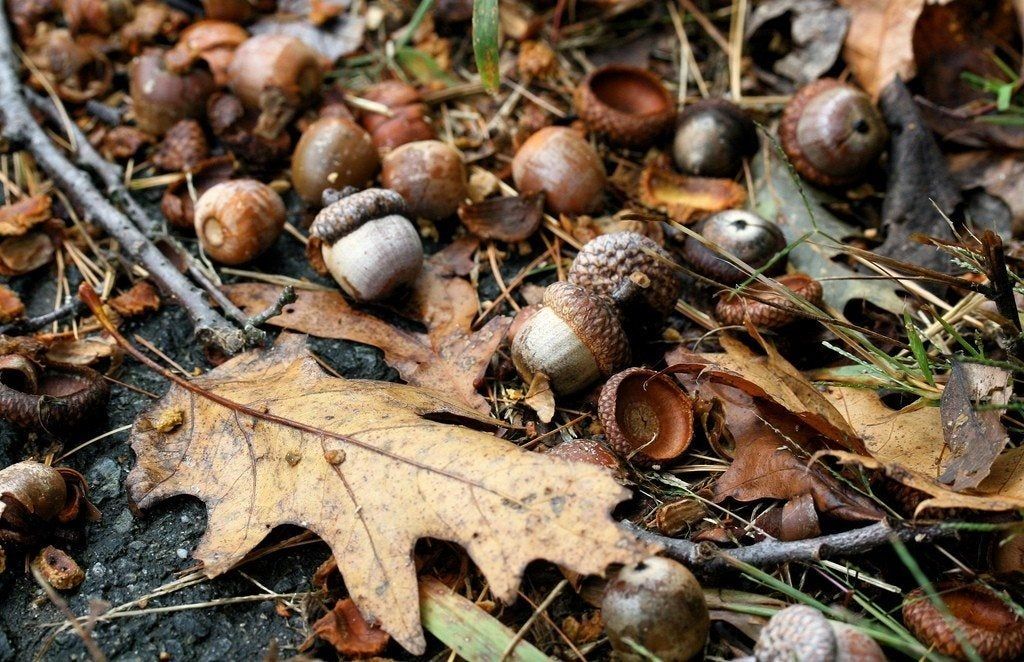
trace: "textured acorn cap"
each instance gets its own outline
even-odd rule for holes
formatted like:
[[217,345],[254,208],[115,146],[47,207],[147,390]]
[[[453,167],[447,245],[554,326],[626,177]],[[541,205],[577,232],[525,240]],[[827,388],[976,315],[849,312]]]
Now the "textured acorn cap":
[[671,258],[666,251],[650,238],[634,232],[618,232],[599,236],[585,244],[575,258],[567,276],[569,282],[586,288],[610,299],[618,287],[634,273],[643,273],[650,281],[649,286],[643,289],[643,299],[649,308],[663,318],[672,310],[679,295],[681,284],[670,263]]
[[[404,198],[397,192],[387,189],[372,188],[347,194],[343,191],[339,193],[342,197],[329,204],[319,212],[314,220],[310,230],[312,236],[319,238],[329,245],[371,220],[385,217],[393,214],[405,215],[407,207]],[[327,194],[325,199],[331,199],[333,195]]]
[[776,613],[762,629],[754,649],[754,656],[757,662],[778,662],[796,660],[803,662],[835,662],[837,655],[837,642],[835,634],[827,619],[817,610],[805,605],[794,605]]
[[[748,318],[755,327],[766,329],[775,329],[783,327],[799,319],[799,315],[792,311],[794,304],[787,296],[759,282],[754,282],[737,295],[727,291],[720,296],[715,308],[715,316],[724,325],[742,325]],[[781,275],[776,282],[816,306],[822,302],[823,292],[821,283],[806,274],[800,273]]]
[[689,447],[693,434],[693,406],[691,400],[670,376],[642,368],[630,368],[613,376],[602,388],[598,405],[599,416],[609,443],[619,454],[641,464],[664,463],[678,458]]
[[[980,584],[962,584],[955,582],[946,582],[936,586],[936,591],[953,617],[960,636],[966,639],[985,662],[1007,662],[1020,659],[1024,652],[1024,621],[992,590]],[[939,653],[963,660],[967,658],[955,632],[945,614],[939,611],[921,588],[909,593],[905,598],[902,612],[905,625],[923,645]]]
[[591,130],[607,135],[612,142],[628,146],[645,147],[670,130],[677,114],[675,101],[658,76],[644,69],[622,65],[607,65],[593,71],[583,80],[574,93],[574,101],[577,112]]
[[630,353],[628,341],[615,310],[607,300],[592,293],[580,286],[564,282],[556,282],[546,288],[542,302],[565,322],[588,348],[602,374],[606,376],[611,374],[629,360]]

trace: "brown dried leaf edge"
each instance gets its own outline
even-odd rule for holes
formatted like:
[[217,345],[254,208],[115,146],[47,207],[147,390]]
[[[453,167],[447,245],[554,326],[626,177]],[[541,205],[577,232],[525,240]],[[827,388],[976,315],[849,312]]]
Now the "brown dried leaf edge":
[[479,427],[495,423],[437,391],[393,383],[332,378],[321,371],[299,335],[283,334],[274,348],[240,355],[192,382],[206,391],[248,409],[240,411],[176,385],[136,421],[130,441],[138,459],[128,478],[129,496],[142,508],[179,493],[198,496],[208,507],[208,528],[195,553],[210,577],[227,571],[277,526],[286,523],[306,527],[321,536],[331,548],[353,599],[368,620],[375,620],[406,649],[419,655],[426,648],[419,615],[413,548],[419,538],[430,537],[463,544],[499,598],[512,602],[527,563],[540,557],[583,574],[602,574],[609,564],[636,561],[650,551],[616,525],[609,511],[629,494],[604,469],[529,452],[485,432],[442,422],[456,420]]

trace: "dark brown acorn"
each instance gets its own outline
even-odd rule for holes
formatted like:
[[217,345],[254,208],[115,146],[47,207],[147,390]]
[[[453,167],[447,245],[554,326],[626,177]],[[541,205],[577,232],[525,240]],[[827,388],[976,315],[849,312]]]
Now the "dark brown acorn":
[[741,108],[724,99],[706,99],[689,106],[681,113],[673,144],[673,157],[678,169],[687,174],[707,177],[732,178],[739,172],[744,158],[749,158],[757,151],[759,143],[755,124]]
[[[775,224],[749,211],[735,209],[718,213],[702,221],[694,228],[710,245],[704,243],[692,237],[687,237],[683,249],[683,255],[698,273],[724,284],[736,284],[746,279],[749,275],[721,254],[725,251],[755,269],[763,268],[777,253],[785,248],[786,240],[780,228]],[[768,273],[776,273],[785,266],[784,260],[779,260]]]
[[[748,320],[757,328],[766,329],[778,329],[797,321],[801,317],[795,305],[787,296],[768,285],[758,281],[750,284],[739,293],[727,292],[720,294],[715,309],[715,316],[724,325],[739,326]],[[814,306],[820,305],[823,295],[822,284],[804,273],[794,273],[780,276],[777,280],[777,286],[791,291],[797,296]]]

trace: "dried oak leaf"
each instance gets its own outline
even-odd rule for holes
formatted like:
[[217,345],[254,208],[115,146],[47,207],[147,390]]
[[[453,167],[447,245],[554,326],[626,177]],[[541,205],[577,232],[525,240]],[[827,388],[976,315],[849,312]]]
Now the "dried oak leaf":
[[390,639],[389,635],[377,626],[366,621],[353,601],[347,598],[337,601],[332,610],[314,623],[312,629],[315,636],[326,641],[335,647],[338,653],[347,658],[361,658],[379,656],[385,649]]
[[13,204],[0,207],[0,236],[18,236],[23,235],[36,225],[51,218],[51,209],[52,199],[47,195],[38,195],[25,198]]
[[133,317],[149,312],[154,312],[159,309],[161,301],[156,289],[147,281],[143,280],[136,283],[126,291],[110,299],[107,304],[123,317]]
[[5,285],[0,284],[0,323],[9,323],[21,317],[25,314],[25,307],[23,303],[15,292]]
[[[342,339],[376,346],[384,352],[384,359],[409,384],[436,389],[453,394],[464,403],[482,412],[490,411],[490,405],[477,391],[483,380],[489,361],[500,344],[511,321],[509,317],[495,317],[477,331],[472,330],[472,322],[478,311],[477,295],[471,284],[456,274],[468,271],[472,264],[465,256],[465,251],[474,244],[457,242],[426,261],[424,268],[413,287],[409,314],[427,326],[426,334],[399,329],[374,316],[351,307],[337,291],[300,291],[294,303],[285,307],[281,315],[267,320],[270,324],[324,338]],[[276,301],[280,287],[255,282],[226,286],[225,291],[233,302],[251,314],[264,310]]]
[[[946,444],[952,452],[952,459],[939,480],[958,491],[979,485],[989,473],[993,463],[1009,442],[1009,436],[1001,421],[1002,411],[998,407],[1008,403],[1013,390],[1011,372],[999,367],[955,362],[941,398],[940,412]],[[987,404],[996,408],[984,409]]]
[[[540,557],[583,574],[602,574],[608,564],[638,560],[650,551],[615,525],[609,511],[629,494],[605,470],[528,452],[485,432],[441,421],[458,421],[478,428],[496,423],[438,391],[384,382],[339,379],[325,375],[298,335],[282,334],[274,348],[241,354],[192,382],[204,395],[176,385],[135,423],[130,441],[138,459],[127,480],[129,497],[142,508],[173,495],[192,494],[206,502],[209,526],[195,553],[211,578],[230,569],[278,524],[304,526],[322,537],[332,550],[352,599],[368,620],[373,620],[408,650],[421,655],[426,645],[420,622],[413,549],[418,538],[431,537],[461,543],[482,571],[497,597],[512,602],[526,564]],[[158,431],[151,422],[174,413],[180,424]]]
[[844,47],[844,58],[862,87],[875,97],[896,76],[909,81],[916,73],[916,66],[912,44],[914,29],[926,0],[838,0],[838,4],[849,11],[851,20]]

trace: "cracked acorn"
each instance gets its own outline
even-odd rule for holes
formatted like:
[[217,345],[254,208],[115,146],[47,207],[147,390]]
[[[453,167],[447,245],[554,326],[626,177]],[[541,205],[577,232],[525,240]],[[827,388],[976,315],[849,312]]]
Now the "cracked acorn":
[[421,271],[423,263],[423,248],[418,232],[406,215],[407,205],[402,195],[387,189],[372,188],[363,191],[345,190],[341,191],[329,190],[324,193],[324,201],[329,203],[317,215],[311,228],[311,235],[322,241],[321,249],[326,268],[348,296],[359,302],[377,301],[386,298],[400,288],[411,284]]

